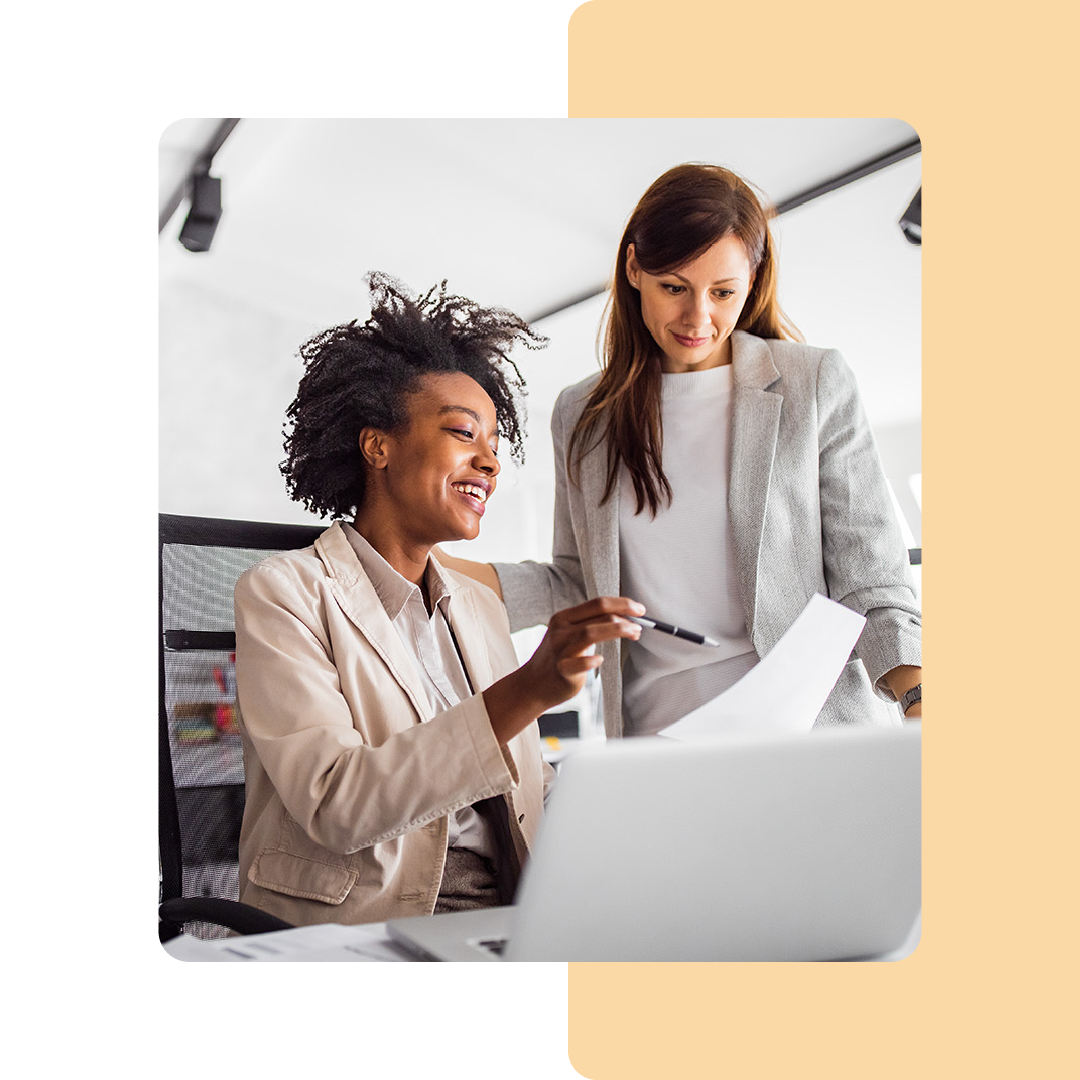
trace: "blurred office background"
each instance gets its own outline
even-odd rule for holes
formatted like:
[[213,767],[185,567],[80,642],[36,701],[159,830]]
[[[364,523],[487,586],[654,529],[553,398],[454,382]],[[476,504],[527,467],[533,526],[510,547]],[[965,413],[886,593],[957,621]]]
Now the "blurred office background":
[[296,349],[315,330],[367,315],[366,271],[386,270],[419,292],[446,278],[452,291],[516,311],[551,339],[547,349],[515,356],[528,383],[528,441],[524,468],[507,463],[478,541],[449,546],[458,554],[486,560],[544,559],[550,556],[553,476],[548,423],[559,390],[598,370],[597,335],[619,238],[635,202],[658,174],[681,161],[708,161],[735,169],[781,210],[772,226],[780,245],[780,303],[810,343],[841,349],[857,377],[910,548],[921,547],[920,206],[916,224],[899,224],[922,187],[917,132],[897,119],[439,120],[178,120],[163,133],[160,145],[160,510],[170,513],[311,524],[311,515],[287,499],[280,473],[283,416],[302,371]]

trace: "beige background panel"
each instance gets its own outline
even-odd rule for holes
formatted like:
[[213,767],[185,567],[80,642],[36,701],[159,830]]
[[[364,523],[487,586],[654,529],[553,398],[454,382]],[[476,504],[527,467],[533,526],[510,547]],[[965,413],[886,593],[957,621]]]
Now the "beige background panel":
[[924,183],[924,519],[927,695],[924,754],[924,907],[922,944],[906,962],[884,965],[569,965],[569,1055],[577,1071],[590,1078],[825,1075],[833,1076],[1065,1075],[1075,1064],[1075,1049],[1064,1040],[1074,945],[1076,708],[1071,685],[1076,636],[1074,425],[1077,349],[1072,324],[1077,235],[1071,195],[1077,157],[1064,107],[1074,96],[1076,18],[1047,3],[966,11],[923,2],[879,10],[860,3],[725,8],[700,0],[671,5],[593,0],[575,11],[569,26],[569,112],[571,116],[894,116],[910,123],[922,136]]

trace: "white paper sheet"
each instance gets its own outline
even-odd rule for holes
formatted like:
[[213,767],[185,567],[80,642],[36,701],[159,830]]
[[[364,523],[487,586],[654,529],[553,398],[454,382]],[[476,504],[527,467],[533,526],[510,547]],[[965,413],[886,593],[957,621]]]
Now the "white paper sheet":
[[686,741],[734,732],[793,733],[809,731],[835,684],[865,624],[865,618],[822,595],[814,595],[773,649],[731,688],[663,730],[662,735]]
[[384,923],[360,925],[321,924],[262,934],[205,941],[182,935],[166,943],[164,947],[175,958],[187,961],[233,962],[254,961],[300,962],[323,961],[368,962],[403,961],[411,959],[389,940]]

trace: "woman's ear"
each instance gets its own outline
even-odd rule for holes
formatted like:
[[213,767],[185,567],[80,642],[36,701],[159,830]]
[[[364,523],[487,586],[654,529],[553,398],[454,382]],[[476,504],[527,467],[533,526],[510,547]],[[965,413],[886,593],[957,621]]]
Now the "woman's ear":
[[376,469],[386,468],[387,458],[386,433],[374,428],[362,428],[359,438],[359,446],[361,454],[367,464]]
[[627,279],[632,287],[640,291],[640,285],[639,285],[641,270],[636,258],[634,244],[630,243],[627,248],[625,270]]

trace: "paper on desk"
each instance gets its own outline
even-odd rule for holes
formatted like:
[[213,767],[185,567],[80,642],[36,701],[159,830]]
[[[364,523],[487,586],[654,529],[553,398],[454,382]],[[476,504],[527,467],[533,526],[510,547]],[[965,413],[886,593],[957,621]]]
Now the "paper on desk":
[[410,959],[389,940],[384,924],[349,925],[333,924],[317,924],[261,934],[204,941],[183,935],[166,943],[165,948],[175,958],[188,961],[265,962],[272,961],[285,962],[336,961],[368,962],[402,961]]
[[816,593],[771,651],[740,680],[724,692],[663,730],[662,735],[683,740],[741,731],[791,733],[809,731],[836,682],[865,624],[865,617]]

